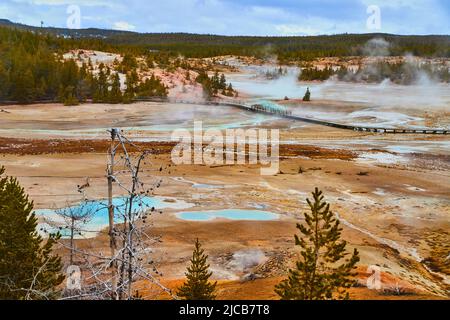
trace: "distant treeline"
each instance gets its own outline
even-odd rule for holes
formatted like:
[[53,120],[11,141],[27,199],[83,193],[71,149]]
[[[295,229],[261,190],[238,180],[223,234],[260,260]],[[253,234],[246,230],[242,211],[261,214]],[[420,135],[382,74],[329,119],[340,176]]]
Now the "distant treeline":
[[303,69],[299,76],[299,81],[324,81],[333,76],[342,81],[355,82],[379,83],[387,79],[394,83],[408,85],[427,79],[433,81],[450,83],[450,73],[449,69],[446,65],[440,66],[433,65],[429,63],[419,64],[408,63],[408,62],[389,63],[382,61],[362,66],[356,72],[343,67],[334,69],[330,67],[321,68],[313,67],[308,67]]
[[[313,37],[232,37],[208,35],[182,34],[143,34],[96,29],[80,30],[37,28],[13,24],[0,20],[0,30],[0,101],[32,102],[42,100],[56,100],[71,104],[90,99],[96,102],[107,102],[128,101],[134,97],[163,96],[167,95],[167,90],[157,77],[152,77],[142,84],[135,73],[137,56],[144,57],[148,68],[152,68],[154,64],[169,70],[178,67],[189,67],[184,65],[186,61],[178,57],[210,57],[222,55],[236,55],[262,57],[277,55],[281,63],[308,61],[318,57],[363,55],[368,41],[376,37],[383,37],[389,44],[390,55],[402,55],[407,52],[417,56],[431,56],[450,57],[450,36],[399,36],[378,34],[321,36]],[[117,69],[126,74],[129,89],[124,94],[120,89],[118,76],[115,71],[104,68],[100,74],[93,75],[91,66],[85,65],[80,68],[72,61],[63,61],[62,54],[73,49],[95,50],[118,53],[126,57]],[[221,93],[230,96],[234,94],[233,89],[219,78],[199,77],[199,81],[209,96]],[[331,75],[332,71],[306,70],[302,80],[323,80]],[[392,68],[385,72],[381,65],[383,73],[392,73],[388,77],[399,78],[394,75],[404,69],[399,67]],[[448,69],[438,77],[448,82]]]
[[333,75],[336,73],[331,67],[327,67],[322,69],[316,68],[318,67],[312,68],[311,67],[303,69],[299,76],[299,80],[302,81],[324,81],[328,79]]
[[144,45],[151,49],[178,53],[188,57],[195,57],[199,58],[223,55],[231,55],[254,56],[261,58],[272,55],[277,56],[281,63],[287,63],[293,61],[309,61],[319,57],[354,56],[361,56],[365,54],[367,42],[376,37],[383,37],[390,45],[390,55],[394,56],[410,53],[416,56],[443,57],[450,57],[450,36],[401,36],[378,34],[353,35],[349,34],[343,35],[304,37],[233,37],[177,34],[163,35],[153,34],[137,34],[133,36],[116,35],[106,40],[112,43],[121,43],[129,45],[136,44]]
[[379,83],[387,79],[396,84],[410,85],[416,83],[420,83],[421,81],[450,82],[450,73],[447,65],[442,66],[438,66],[428,63],[420,64],[416,64],[405,62],[390,64],[383,62],[379,62],[367,65],[354,72],[350,71],[345,68],[343,68],[337,72],[338,79],[343,81],[358,82],[362,81],[372,83]]
[[268,55],[276,55],[281,62],[296,61],[307,61],[318,57],[345,56],[357,56],[364,55],[367,42],[375,38],[382,38],[390,44],[389,51],[394,56],[409,53],[417,56],[440,57],[450,57],[450,36],[439,35],[421,36],[408,36],[384,34],[351,34],[312,36],[271,37],[249,36],[228,36],[206,35],[179,33],[142,33],[96,29],[83,29],[79,30],[60,28],[41,28],[15,24],[6,20],[0,20],[0,25],[50,34],[66,41],[54,41],[57,48],[62,49],[76,48],[93,49],[115,52],[124,51],[139,53],[147,52],[151,50],[163,51],[175,56],[180,54],[186,57],[200,58],[224,55],[234,55],[264,57]]

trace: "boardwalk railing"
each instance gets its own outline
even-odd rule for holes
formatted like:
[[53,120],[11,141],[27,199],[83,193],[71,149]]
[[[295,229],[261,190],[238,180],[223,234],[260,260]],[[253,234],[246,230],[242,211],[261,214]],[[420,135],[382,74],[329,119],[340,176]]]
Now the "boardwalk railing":
[[[209,101],[172,99],[163,97],[150,97],[148,98],[136,98],[132,100],[135,102],[166,102],[184,104],[222,105],[239,108],[247,111],[279,116],[284,118],[320,125],[342,129],[355,131],[376,133],[399,134],[443,134],[445,135],[450,134],[450,129],[435,129],[425,128],[421,129],[403,128],[390,128],[378,127],[362,126],[348,125],[302,117],[293,115],[291,111],[284,108],[277,108],[269,106],[265,106],[260,104],[249,104],[248,102],[240,100],[213,100]],[[38,103],[54,103],[54,100],[43,100]],[[4,101],[0,105],[14,103],[11,101]]]
[[[301,117],[293,115],[291,111],[284,108],[276,108],[259,104],[249,104],[248,102],[240,100],[225,100],[199,101],[182,100],[172,99],[168,99],[164,100],[172,103],[191,104],[218,105],[229,106],[239,108],[247,111],[279,116],[285,118],[309,123],[331,127],[348,130],[364,132],[396,134],[450,134],[450,130],[446,129],[433,129],[425,128],[421,129],[403,128],[388,128],[380,127],[360,126],[341,124],[332,122]],[[144,101],[155,101],[156,103],[156,99],[149,98]],[[158,99],[159,103],[162,100]]]

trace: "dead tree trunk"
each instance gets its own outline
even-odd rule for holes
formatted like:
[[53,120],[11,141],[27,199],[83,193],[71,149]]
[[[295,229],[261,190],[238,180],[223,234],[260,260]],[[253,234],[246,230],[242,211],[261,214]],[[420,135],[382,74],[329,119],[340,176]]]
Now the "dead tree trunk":
[[71,217],[70,238],[70,265],[73,265],[74,247],[74,241],[75,223],[75,218],[73,217]]
[[114,232],[114,207],[112,197],[113,199],[113,192],[114,170],[114,159],[116,150],[115,141],[117,133],[117,129],[112,128],[111,131],[111,144],[109,152],[110,162],[107,169],[108,191],[108,204],[109,226],[110,247],[111,261],[111,286],[112,296],[114,299],[118,299],[117,288],[117,261],[115,257],[116,251],[116,244]]

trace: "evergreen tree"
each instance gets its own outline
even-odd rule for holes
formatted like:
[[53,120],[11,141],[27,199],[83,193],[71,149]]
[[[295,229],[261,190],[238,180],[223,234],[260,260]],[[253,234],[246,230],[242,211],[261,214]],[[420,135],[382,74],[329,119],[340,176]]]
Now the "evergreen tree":
[[148,56],[146,60],[147,68],[152,69],[155,67],[154,60],[152,56]]
[[52,248],[59,236],[51,236],[44,244],[42,239],[36,232],[37,219],[33,212],[33,202],[29,200],[23,189],[15,178],[3,176],[4,168],[0,166],[0,299],[51,299],[56,297],[58,293],[57,287],[64,280],[64,276],[60,273],[62,266],[60,257],[51,254]]
[[187,280],[179,289],[177,295],[186,300],[215,300],[215,294],[214,294],[217,282],[211,284],[208,280],[213,273],[208,271],[209,265],[207,261],[208,256],[204,254],[204,252],[198,239],[195,241],[195,250],[193,251],[193,255],[191,259],[191,265],[187,269],[186,276]]
[[128,73],[127,72],[125,83],[126,88],[124,94],[123,100],[127,103],[131,103],[135,96],[138,84],[138,76],[135,70],[132,71]]
[[214,89],[212,87],[211,82],[208,81],[203,84],[202,85],[203,91],[203,95],[206,100],[210,100],[214,97],[215,93]]
[[163,98],[167,97],[168,93],[167,87],[162,83],[160,79],[153,74],[152,75],[148,80],[148,78],[143,82],[140,84],[137,90],[138,91],[137,95],[140,97],[159,97]]
[[295,235],[295,245],[301,246],[301,259],[297,261],[295,270],[289,270],[289,277],[276,286],[275,292],[284,300],[310,300],[343,299],[349,299],[347,290],[354,282],[349,278],[355,274],[351,273],[359,259],[359,252],[355,249],[352,256],[339,264],[346,255],[346,240],[340,240],[342,229],[330,209],[330,205],[325,202],[321,191],[316,188],[312,194],[315,201],[306,200],[312,213],[304,213],[306,225],[297,224],[297,228],[300,232],[300,236]]
[[126,73],[137,68],[137,63],[136,59],[133,55],[126,53],[128,54],[125,54],[122,60],[122,61],[118,67],[118,70],[122,73]]
[[9,73],[3,65],[3,64],[0,60],[0,88],[2,88],[0,91],[0,100],[6,100],[9,96],[10,83],[9,80]]
[[110,103],[118,103],[122,102],[122,93],[120,87],[120,78],[117,72],[112,77],[112,82],[111,89],[109,92],[109,99],[108,99]]
[[73,86],[69,86],[67,87],[66,87],[63,94],[63,98],[62,100],[65,106],[74,106],[79,104],[79,100],[77,98],[75,94],[75,89]]
[[105,102],[108,96],[108,88],[107,75],[104,70],[104,65],[102,62],[99,66],[99,73],[97,78],[94,84],[95,89],[93,97],[93,101],[96,102]]
[[302,70],[299,76],[299,80],[302,81],[313,81],[315,80],[324,81],[328,79],[333,75],[335,74],[335,72],[332,67],[327,67],[323,69],[320,69],[316,67],[317,68],[308,68],[302,69]]
[[221,74],[220,80],[219,83],[219,89],[225,90],[226,88],[226,79],[224,74]]
[[59,81],[61,85],[65,88],[69,86],[76,87],[78,83],[79,77],[79,69],[76,63],[72,60],[68,60],[61,65],[60,75],[60,79]]
[[28,70],[16,73],[13,79],[13,88],[12,99],[20,102],[21,103],[29,103],[34,101],[36,92],[35,89],[35,85],[34,78],[32,72],[28,68]]
[[79,80],[77,88],[76,95],[79,101],[84,102],[89,98],[92,97],[92,90],[91,92],[92,84],[92,78],[90,74],[88,74],[83,78]]
[[303,98],[303,101],[307,101],[307,102],[311,101],[311,94],[309,88],[307,88],[307,90]]
[[231,83],[230,82],[227,88],[227,94],[225,95],[232,97],[234,96],[234,91],[233,87]]
[[93,70],[93,66],[90,56],[88,59],[88,70],[92,72]]

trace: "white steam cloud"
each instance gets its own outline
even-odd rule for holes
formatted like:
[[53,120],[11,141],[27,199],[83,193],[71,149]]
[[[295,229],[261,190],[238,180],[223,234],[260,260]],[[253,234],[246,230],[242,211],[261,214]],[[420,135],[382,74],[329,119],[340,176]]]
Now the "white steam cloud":
[[362,51],[365,56],[388,56],[390,53],[390,43],[388,42],[383,38],[376,38],[369,40],[364,47]]
[[229,263],[229,266],[233,269],[237,271],[243,272],[258,265],[267,261],[267,257],[265,255],[261,250],[257,249],[247,249],[245,250],[241,250],[234,253],[232,259]]

